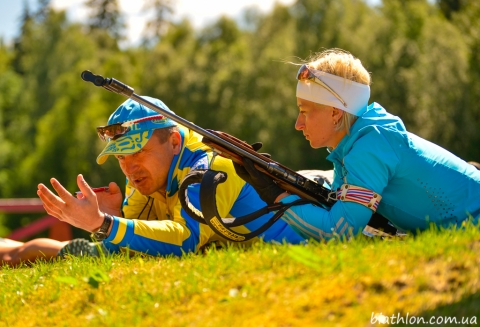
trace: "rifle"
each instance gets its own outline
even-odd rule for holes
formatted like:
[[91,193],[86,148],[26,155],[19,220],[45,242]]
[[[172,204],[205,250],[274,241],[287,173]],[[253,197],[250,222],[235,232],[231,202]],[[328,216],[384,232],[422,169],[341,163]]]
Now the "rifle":
[[[287,205],[277,204],[267,207],[268,211],[262,210],[259,214],[264,214],[269,211],[278,210],[277,214],[266,224],[256,231],[249,234],[239,234],[228,228],[242,225],[258,217],[250,215],[244,217],[236,218],[236,222],[226,223],[220,219],[215,205],[211,208],[212,194],[204,202],[201,195],[200,203],[203,209],[202,203],[209,203],[209,214],[203,217],[201,212],[192,208],[188,201],[181,197],[182,205],[189,215],[201,223],[206,223],[216,232],[230,240],[237,241],[244,241],[256,236],[269,227],[292,205],[311,203],[324,207],[330,207],[337,201],[329,196],[330,190],[281,164],[255,151],[251,145],[226,133],[202,128],[173,113],[163,109],[134,93],[133,88],[113,78],[104,78],[87,70],[82,72],[81,76],[84,81],[93,83],[94,85],[125,96],[194,131],[203,136],[202,142],[212,148],[214,152],[235,162],[242,165],[242,156],[252,160],[259,171],[271,177],[281,188],[290,193],[295,194],[303,199]],[[214,174],[209,174],[210,182],[209,187],[215,190],[218,183],[224,181],[227,176],[219,177]],[[197,183],[202,180],[197,177],[190,175],[190,183]],[[182,183],[181,194],[186,191],[187,183]],[[216,178],[217,185],[212,181]]]
[[335,200],[329,197],[330,190],[307,178],[271,159],[262,155],[253,149],[251,145],[232,136],[226,133],[202,128],[173,113],[166,110],[144,99],[135,93],[133,88],[113,78],[105,78],[99,75],[95,75],[89,71],[84,71],[81,76],[84,81],[91,82],[96,86],[100,86],[110,91],[126,96],[188,128],[203,136],[202,142],[214,149],[215,152],[239,164],[242,164],[242,157],[246,157],[254,162],[258,170],[273,178],[278,185],[286,191],[317,203],[320,205],[329,207],[333,205]]

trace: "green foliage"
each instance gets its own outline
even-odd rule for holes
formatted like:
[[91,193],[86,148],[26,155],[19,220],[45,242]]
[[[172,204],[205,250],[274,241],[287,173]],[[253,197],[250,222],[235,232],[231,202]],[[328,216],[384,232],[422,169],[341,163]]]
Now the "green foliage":
[[465,88],[468,84],[467,78],[468,64],[468,48],[462,40],[462,33],[440,16],[438,11],[426,2],[416,1],[402,3],[397,1],[390,1],[385,4],[384,11],[394,17],[385,32],[392,31],[397,34],[393,39],[389,40],[387,56],[383,59],[385,63],[379,73],[380,84],[374,81],[373,87],[378,95],[379,102],[385,105],[391,112],[401,116],[407,127],[413,132],[427,139],[432,140],[454,151],[459,147],[453,142],[461,131],[458,112],[464,105]]
[[89,26],[91,30],[97,32],[102,31],[106,31],[113,37],[118,40],[122,39],[123,31],[125,28],[124,18],[120,11],[118,0],[88,0],[86,4],[89,8],[91,12],[89,18]]
[[21,32],[12,49],[0,45],[0,197],[35,197],[36,185],[56,176],[72,193],[76,189],[75,176],[81,172],[92,185],[104,185],[111,181],[123,184],[124,179],[115,160],[109,159],[105,165],[99,167],[94,160],[104,145],[96,136],[94,127],[105,124],[111,112],[126,99],[118,95],[95,88],[79,79],[80,73],[85,69],[126,82],[140,94],[159,98],[176,113],[202,127],[224,131],[250,143],[260,141],[264,143],[263,151],[271,153],[274,159],[293,169],[330,169],[325,150],[313,150],[294,126],[297,113],[295,93],[297,64],[319,51],[334,47],[344,48],[360,58],[373,77],[371,100],[378,102],[403,119],[409,130],[445,147],[464,159],[480,161],[480,135],[477,130],[480,123],[480,6],[478,1],[408,1],[386,0],[374,9],[361,0],[300,0],[288,7],[277,5],[268,15],[251,10],[246,12],[243,25],[224,17],[201,30],[194,30],[188,20],[174,23],[168,21],[171,2],[154,0],[148,3],[163,20],[152,26],[144,46],[120,49],[122,22],[116,1],[90,0],[92,20],[85,26],[69,22],[64,12],[53,11],[44,0],[38,12],[23,11]]
[[172,0],[147,0],[143,8],[143,12],[153,12],[154,14],[150,20],[146,22],[145,28],[143,32],[143,38],[142,43],[147,46],[157,43],[160,39],[165,33],[170,25],[170,18],[174,11],[173,6]]
[[12,124],[15,120],[15,112],[7,108],[15,108],[15,101],[18,97],[21,91],[21,77],[12,69],[10,65],[12,58],[11,54],[2,46],[0,49],[0,88],[1,92],[0,101],[0,183],[1,187],[0,196],[8,197],[13,195],[13,183],[9,183],[13,177],[13,170],[11,168],[19,158],[16,154],[14,141],[11,138],[12,129]]

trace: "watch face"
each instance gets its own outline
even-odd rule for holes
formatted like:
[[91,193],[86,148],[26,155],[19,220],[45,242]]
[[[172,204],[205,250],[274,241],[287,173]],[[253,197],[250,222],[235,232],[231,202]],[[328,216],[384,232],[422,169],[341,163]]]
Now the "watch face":
[[102,241],[103,240],[107,237],[106,233],[102,232],[96,232],[91,235],[94,239],[94,240],[98,241]]

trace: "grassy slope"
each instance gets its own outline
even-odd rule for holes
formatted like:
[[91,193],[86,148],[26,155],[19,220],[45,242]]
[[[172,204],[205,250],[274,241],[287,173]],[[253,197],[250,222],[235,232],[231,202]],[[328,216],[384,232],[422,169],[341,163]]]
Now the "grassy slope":
[[402,241],[367,241],[360,239],[346,243],[312,244],[308,246],[275,246],[260,244],[247,250],[231,249],[211,251],[204,255],[162,259],[118,256],[98,259],[90,258],[73,258],[58,262],[37,264],[30,268],[0,270],[0,326],[133,326],[366,326],[371,325],[372,312],[399,316],[445,316],[474,319],[479,315],[480,299],[480,231],[476,228],[469,228],[465,231],[441,232],[433,231]]

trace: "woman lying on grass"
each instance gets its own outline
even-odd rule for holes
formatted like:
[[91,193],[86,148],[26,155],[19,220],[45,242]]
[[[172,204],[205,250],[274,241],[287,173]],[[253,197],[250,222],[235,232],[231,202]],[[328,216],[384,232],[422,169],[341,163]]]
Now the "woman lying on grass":
[[[414,233],[428,228],[431,223],[439,227],[460,226],[471,217],[476,225],[480,214],[480,172],[475,167],[442,148],[407,131],[401,119],[389,113],[378,103],[368,104],[370,95],[370,75],[359,60],[347,52],[339,49],[332,49],[320,53],[307,64],[301,66],[297,74],[297,104],[299,112],[295,128],[302,132],[313,148],[327,147],[329,154],[326,158],[334,164],[333,194],[338,200],[329,210],[309,204],[291,207],[282,218],[303,236],[320,240],[359,234],[364,229],[373,213],[377,212],[386,218],[398,229]],[[269,177],[258,172],[250,160],[244,159],[244,166],[236,165],[237,173],[255,188],[265,202],[271,204],[277,202],[290,203],[300,197],[283,192]]]

